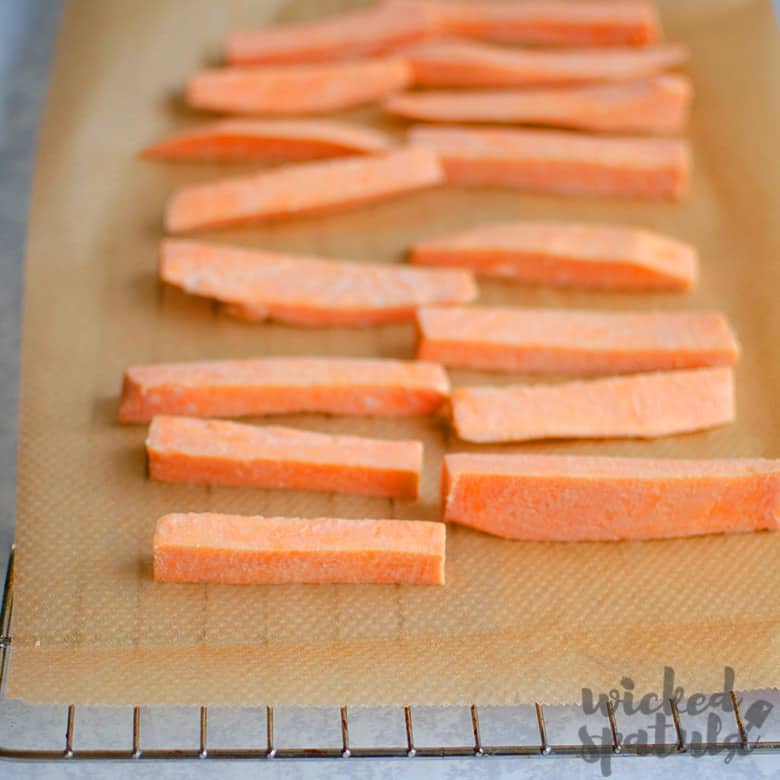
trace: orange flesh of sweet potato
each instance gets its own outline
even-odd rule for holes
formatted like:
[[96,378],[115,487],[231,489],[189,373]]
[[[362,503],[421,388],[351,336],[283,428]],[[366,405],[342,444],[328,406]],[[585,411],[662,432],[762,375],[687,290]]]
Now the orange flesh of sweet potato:
[[444,177],[437,156],[430,150],[408,147],[383,155],[291,165],[249,176],[234,177],[184,188],[175,193],[168,203],[165,219],[166,229],[174,233],[204,228],[246,223],[275,218],[321,213],[376,201],[441,183]]
[[224,113],[268,115],[319,114],[344,110],[383,98],[412,84],[412,69],[405,59],[391,57],[351,62],[304,65],[274,65],[251,67],[207,69],[193,75],[187,84],[186,97],[188,104],[194,108]]
[[436,361],[449,366],[499,371],[511,371],[544,374],[613,374],[730,365],[737,361],[740,349],[724,315],[716,312],[600,312],[596,311],[487,307],[423,307],[416,313],[419,336],[418,359]]
[[281,120],[229,119],[210,123],[173,135],[145,148],[141,155],[149,159],[223,162],[261,160],[304,160],[355,154],[375,154],[389,151],[394,145],[389,137],[377,130],[349,123],[325,120]]
[[461,440],[480,443],[522,441],[539,439],[640,437],[652,438],[699,430],[726,424],[734,420],[735,411],[733,370],[727,367],[720,367],[642,374],[549,385],[522,385],[499,387],[465,387],[452,390],[453,424]]
[[163,414],[204,417],[226,417],[311,412],[350,415],[422,415],[436,412],[449,398],[449,380],[442,367],[431,363],[377,359],[297,357],[162,364],[129,367],[125,373],[118,415],[120,422],[148,422],[156,415]]
[[780,461],[756,459],[690,460],[571,456],[464,454],[446,454],[442,474],[442,493],[445,519],[507,538],[540,541],[603,541],[623,539],[657,539],[712,533],[778,529],[780,514]]
[[698,255],[694,246],[642,228],[582,223],[524,221],[484,225],[454,234],[420,242],[412,247],[409,257],[413,263],[429,266],[463,267],[482,275],[553,286],[629,290],[661,289],[686,290],[693,286],[698,276]]
[[678,43],[641,48],[598,48],[563,50],[514,49],[458,40],[438,40],[412,47],[406,52],[415,85],[430,87],[515,87],[568,86],[590,83],[633,80],[654,76],[685,63],[689,54],[687,47]]
[[154,578],[159,582],[242,584],[329,583],[375,583],[444,584],[445,526],[436,522],[370,519],[260,517],[216,514],[169,514],[158,519],[154,540]]
[[661,138],[608,137],[556,131],[501,129],[477,129],[452,126],[415,126],[408,132],[411,143],[431,150],[440,157],[447,182],[460,185],[509,187],[527,191],[563,195],[581,195],[631,198],[678,199],[687,191],[691,164],[688,144],[684,140]]
[[209,243],[168,239],[162,243],[159,267],[160,279],[193,294],[209,297],[232,304],[231,313],[250,319],[274,319],[295,324],[320,326],[339,325],[367,325],[413,320],[416,307],[428,303],[465,303],[474,299],[478,291],[470,271],[454,269],[418,269],[398,264],[356,263],[270,252],[252,251]]
[[146,443],[150,476],[160,481],[325,491],[412,499],[417,498],[422,465],[423,445],[420,441],[374,439],[351,436],[336,436],[277,426],[254,426],[225,421],[158,415],[152,420]]
[[573,2],[558,2],[526,0],[519,2],[487,2],[424,2],[423,6],[440,33],[496,41],[533,44],[594,46],[616,44],[644,45],[655,42],[661,37],[660,24],[653,4],[649,2],[604,2],[600,0]]
[[254,30],[238,31],[229,36],[226,48],[226,60],[233,65],[272,64],[298,64],[357,59],[372,55],[384,54],[425,39],[435,33],[430,15],[422,5],[395,0],[350,13],[326,17],[312,22],[269,27]]
[[690,81],[682,76],[664,75],[638,81],[542,89],[484,91],[486,90],[400,93],[385,100],[384,110],[388,113],[419,121],[532,125],[599,131],[651,133],[669,133],[682,131],[687,121],[692,93]]

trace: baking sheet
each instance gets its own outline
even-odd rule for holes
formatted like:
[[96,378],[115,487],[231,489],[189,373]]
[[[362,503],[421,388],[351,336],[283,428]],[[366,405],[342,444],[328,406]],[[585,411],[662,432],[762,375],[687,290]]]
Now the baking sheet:
[[[725,664],[735,668],[738,688],[776,687],[780,676],[780,533],[654,542],[574,545],[507,542],[457,527],[449,531],[446,588],[353,585],[249,587],[155,584],[151,577],[151,541],[156,518],[170,510],[437,519],[438,466],[444,450],[478,449],[457,443],[441,420],[342,419],[308,414],[274,421],[321,431],[423,439],[427,451],[421,501],[156,484],[145,479],[144,427],[121,427],[114,420],[122,369],[135,362],[280,355],[413,356],[412,327],[317,330],[235,322],[206,302],[157,285],[155,270],[163,204],[174,187],[255,166],[168,165],[138,161],[138,147],[202,119],[183,108],[179,89],[193,69],[215,61],[225,31],[249,25],[313,17],[348,7],[343,2],[256,2],[71,0],[62,23],[35,178],[26,271],[14,617],[8,695],[30,701],[118,704],[498,704],[578,701],[582,687],[607,691],[628,674],[640,690],[659,690],[665,664],[687,690],[719,690]],[[442,188],[327,217],[299,219],[205,235],[229,242],[368,261],[398,261],[412,241],[496,219],[519,217],[591,220],[646,225],[697,243],[702,253],[702,281],[693,295],[565,293],[483,281],[481,302],[619,309],[721,308],[730,316],[745,349],[737,371],[738,423],[725,429],[651,442],[566,442],[490,448],[494,450],[683,457],[780,456],[780,362],[777,358],[780,227],[780,124],[777,32],[768,2],[728,0],[681,4],[668,0],[661,9],[669,37],[690,43],[696,101],[690,134],[695,160],[692,192],[680,205],[536,197],[506,191]],[[456,383],[508,380],[462,371],[452,373]],[[376,110],[363,109],[347,116],[378,122]]]

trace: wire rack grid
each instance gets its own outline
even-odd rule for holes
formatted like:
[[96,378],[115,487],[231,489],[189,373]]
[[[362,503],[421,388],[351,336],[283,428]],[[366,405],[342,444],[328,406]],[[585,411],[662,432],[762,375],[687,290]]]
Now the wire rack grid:
[[[349,708],[346,704],[339,709],[340,746],[336,747],[279,747],[273,707],[266,707],[265,743],[253,748],[209,748],[209,707],[199,707],[199,742],[191,748],[144,748],[142,741],[142,708],[133,706],[131,728],[125,749],[74,749],[76,705],[71,704],[63,711],[64,743],[60,749],[32,749],[0,744],[0,759],[12,760],[59,761],[89,760],[93,761],[215,759],[228,760],[327,759],[431,758],[502,757],[525,758],[588,757],[594,760],[602,756],[697,755],[703,752],[734,751],[735,744],[724,741],[700,742],[694,746],[688,743],[679,707],[674,699],[669,699],[669,706],[674,728],[674,741],[657,744],[623,743],[614,704],[608,699],[605,732],[610,738],[601,744],[557,744],[549,740],[543,705],[535,703],[537,741],[512,744],[485,744],[481,735],[479,708],[476,704],[469,707],[472,740],[466,744],[451,746],[422,746],[415,742],[412,706],[402,707],[405,744],[392,747],[361,747],[350,740]],[[12,548],[5,576],[0,615],[0,692],[5,681],[12,644],[12,629],[14,553]],[[737,695],[733,690],[730,694],[735,731],[738,736],[736,751],[740,753],[770,753],[780,758],[780,740],[751,739],[745,727]]]

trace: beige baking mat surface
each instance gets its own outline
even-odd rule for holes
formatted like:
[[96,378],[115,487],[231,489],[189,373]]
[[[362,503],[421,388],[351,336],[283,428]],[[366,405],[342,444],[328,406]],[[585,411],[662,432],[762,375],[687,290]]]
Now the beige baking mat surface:
[[[213,2],[209,0],[74,0],[67,8],[58,44],[35,181],[27,262],[17,528],[18,554],[8,695],[30,701],[145,704],[348,704],[565,702],[579,699],[581,686],[607,690],[628,674],[640,689],[659,689],[663,665],[671,665],[687,690],[719,690],[725,664],[734,666],[740,688],[775,686],[780,682],[780,534],[765,533],[645,543],[553,544],[508,542],[455,527],[448,534],[447,587],[333,586],[241,587],[155,584],[151,578],[151,542],[156,518],[167,511],[190,511],[437,519],[437,471],[443,450],[462,449],[441,421],[349,419],[297,415],[277,421],[322,431],[422,439],[426,447],[424,490],[419,504],[324,494],[154,484],[145,477],[143,426],[121,427],[114,420],[122,370],[131,363],[267,355],[413,356],[413,328],[404,326],[357,330],[295,328],[234,322],[205,301],[159,286],[154,275],[164,199],[176,186],[221,175],[217,166],[155,164],[137,160],[138,147],[200,119],[183,108],[177,92],[192,69],[213,60],[225,31],[236,27],[338,11],[340,2]],[[690,134],[696,159],[692,193],[680,206],[534,197],[511,192],[443,188],[324,218],[307,218],[216,234],[223,241],[370,261],[396,261],[413,240],[503,217],[605,220],[650,226],[695,242],[702,252],[702,282],[692,296],[567,293],[482,282],[482,302],[620,309],[718,307],[730,316],[745,348],[738,375],[738,424],[723,429],[651,443],[562,443],[495,448],[508,451],[695,457],[780,456],[780,309],[780,148],[778,38],[768,3],[720,0],[681,4],[669,0],[664,17],[670,37],[690,43],[697,98]],[[454,372],[455,382],[486,381],[489,376]],[[377,112],[365,109],[352,116],[374,120]]]

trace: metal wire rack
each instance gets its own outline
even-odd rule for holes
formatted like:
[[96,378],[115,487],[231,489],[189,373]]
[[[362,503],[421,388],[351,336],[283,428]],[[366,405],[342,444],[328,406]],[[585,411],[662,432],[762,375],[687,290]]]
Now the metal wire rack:
[[[349,706],[341,706],[339,713],[340,747],[279,747],[274,724],[274,707],[266,707],[265,743],[253,748],[209,748],[209,710],[205,705],[199,708],[199,743],[191,748],[161,748],[145,749],[142,744],[142,709],[133,707],[131,728],[126,749],[74,749],[76,705],[69,705],[63,714],[64,743],[62,748],[42,750],[0,745],[0,759],[45,761],[106,760],[194,759],[247,760],[399,758],[498,757],[528,758],[626,756],[685,754],[689,755],[735,749],[735,745],[726,741],[697,743],[694,750],[687,742],[680,712],[675,699],[668,702],[674,728],[674,742],[648,745],[623,743],[615,709],[610,700],[607,705],[607,726],[610,739],[605,743],[585,746],[581,744],[555,744],[549,740],[543,705],[535,704],[536,725],[538,740],[524,744],[484,744],[481,734],[479,710],[475,704],[469,707],[472,737],[469,743],[456,746],[420,746],[415,741],[412,707],[403,707],[405,744],[394,747],[361,747],[350,740]],[[14,554],[12,548],[4,582],[0,620],[0,690],[2,692],[12,646],[12,623]],[[730,695],[738,743],[735,750],[740,753],[770,753],[780,757],[780,740],[750,739],[744,724],[737,695],[732,691]]]

